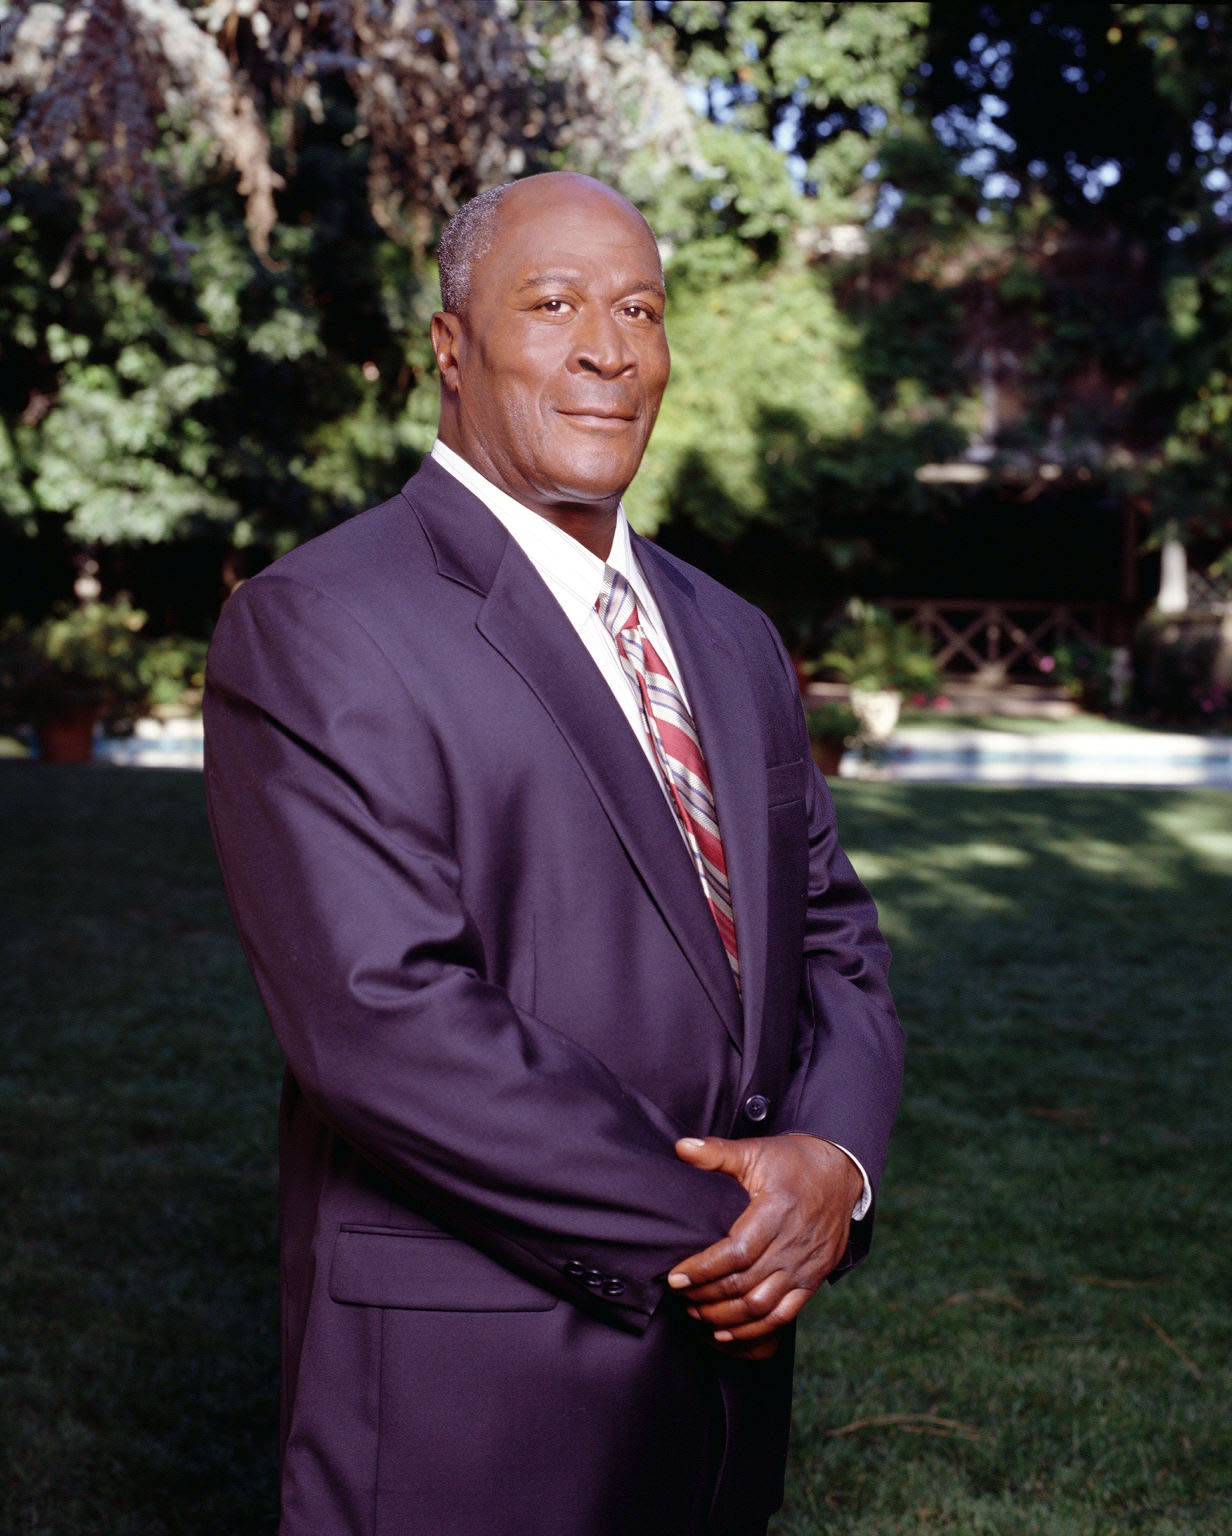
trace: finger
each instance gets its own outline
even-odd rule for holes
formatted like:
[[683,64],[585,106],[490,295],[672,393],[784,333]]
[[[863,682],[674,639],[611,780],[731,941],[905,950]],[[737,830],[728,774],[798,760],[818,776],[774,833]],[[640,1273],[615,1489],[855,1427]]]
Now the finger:
[[796,1288],[789,1292],[768,1315],[750,1322],[716,1330],[712,1336],[716,1343],[723,1344],[759,1339],[775,1332],[795,1319],[814,1292],[806,1289]]
[[708,1320],[725,1309],[742,1309],[750,1316],[763,1316],[773,1309],[787,1292],[803,1283],[802,1279],[795,1271],[779,1266],[760,1265],[741,1275],[735,1275],[704,1289],[716,1293],[708,1300],[698,1296],[693,1289],[684,1294],[690,1313],[703,1316]]
[[667,1277],[670,1288],[684,1293],[689,1302],[729,1299],[751,1288],[758,1280],[745,1278],[743,1250],[725,1240],[683,1261]]
[[[779,1265],[769,1262],[783,1223],[783,1213],[777,1201],[756,1196],[735,1221],[729,1233],[705,1250],[678,1263],[667,1279],[673,1289],[687,1291],[690,1302],[729,1299],[759,1283]],[[729,1277],[735,1277],[743,1283],[731,1285]]]
[[682,1291],[686,1301],[694,1306],[729,1300],[746,1294],[778,1270],[793,1274],[796,1283],[814,1291],[842,1256],[847,1240],[847,1226],[831,1224],[829,1230],[797,1230],[793,1211],[773,1195],[756,1196],[737,1220],[727,1238],[679,1265],[673,1275],[687,1276],[687,1280],[672,1278],[673,1288]]
[[745,1144],[737,1140],[717,1137],[685,1137],[675,1143],[676,1155],[693,1166],[704,1169],[725,1172],[738,1179],[746,1161]]
[[829,1244],[812,1252],[802,1252],[790,1244],[777,1244],[768,1249],[747,1270],[730,1274],[712,1282],[683,1289],[680,1293],[692,1315],[720,1321],[730,1321],[735,1312],[715,1312],[716,1308],[743,1306],[750,1316],[763,1315],[789,1290],[799,1288],[812,1295],[832,1271],[842,1254],[842,1244]]
[[728,1299],[705,1304],[689,1304],[688,1314],[712,1327],[733,1327],[771,1315],[789,1293],[799,1287],[799,1281],[785,1271],[777,1270],[744,1293]]
[[756,1234],[749,1240],[733,1226],[732,1232],[705,1250],[679,1262],[668,1276],[668,1283],[673,1289],[686,1292],[688,1300],[714,1300],[728,1298],[744,1292],[760,1281],[768,1271],[764,1269],[755,1274],[751,1273],[764,1254],[764,1246],[756,1241]]

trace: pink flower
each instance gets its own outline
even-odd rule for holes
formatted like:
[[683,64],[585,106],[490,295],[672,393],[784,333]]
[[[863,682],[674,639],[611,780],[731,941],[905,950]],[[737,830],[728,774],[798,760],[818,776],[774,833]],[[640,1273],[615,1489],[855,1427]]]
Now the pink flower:
[[1038,665],[1039,670],[1045,673],[1051,673],[1056,668],[1056,660],[1052,655],[1047,655],[1039,658]]

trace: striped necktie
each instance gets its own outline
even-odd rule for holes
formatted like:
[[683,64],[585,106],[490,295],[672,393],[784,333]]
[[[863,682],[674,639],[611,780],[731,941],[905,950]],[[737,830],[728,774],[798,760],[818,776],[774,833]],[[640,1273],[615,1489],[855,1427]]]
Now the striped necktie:
[[666,666],[643,631],[631,586],[620,573],[605,565],[603,589],[595,605],[601,619],[614,636],[621,664],[638,697],[642,721],[715,921],[737,985],[740,986],[739,957],[728,876],[713,793],[692,715]]

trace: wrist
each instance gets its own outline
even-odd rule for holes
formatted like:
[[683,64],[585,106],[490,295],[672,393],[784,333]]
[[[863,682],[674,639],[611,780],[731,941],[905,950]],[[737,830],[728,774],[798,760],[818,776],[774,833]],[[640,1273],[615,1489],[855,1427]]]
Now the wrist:
[[[866,1176],[859,1162],[844,1148],[826,1138],[805,1132],[787,1133],[811,1145],[810,1156],[818,1159],[818,1177],[839,1188],[853,1213],[864,1200],[866,1192]],[[822,1148],[825,1155],[817,1157]]]

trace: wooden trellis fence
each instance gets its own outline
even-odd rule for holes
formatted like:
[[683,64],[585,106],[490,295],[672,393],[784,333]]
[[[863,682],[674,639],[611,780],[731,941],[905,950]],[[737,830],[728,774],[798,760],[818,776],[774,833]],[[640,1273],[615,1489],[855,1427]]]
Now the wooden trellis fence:
[[968,601],[924,599],[889,599],[878,604],[916,626],[929,639],[939,668],[948,675],[993,684],[1016,678],[1043,680],[1047,674],[1047,658],[1062,644],[1101,645],[1108,643],[1110,617],[1107,605],[1099,603]]

